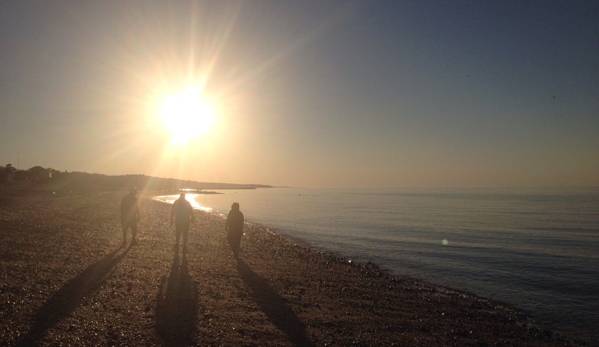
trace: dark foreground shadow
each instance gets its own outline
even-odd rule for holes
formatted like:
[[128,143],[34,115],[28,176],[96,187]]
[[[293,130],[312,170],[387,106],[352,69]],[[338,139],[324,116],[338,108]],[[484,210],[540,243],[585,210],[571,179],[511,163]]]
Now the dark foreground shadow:
[[33,324],[31,329],[20,342],[18,346],[30,346],[35,345],[38,340],[43,337],[47,330],[53,327],[68,316],[82,301],[85,297],[93,291],[113,272],[116,267],[123,259],[130,249],[130,246],[121,253],[118,254],[122,247],[115,250],[104,256],[102,259],[88,267],[76,277],[68,281],[65,285],[52,295],[33,317]]
[[198,297],[197,286],[190,275],[186,256],[183,252],[180,263],[178,250],[174,258],[170,273],[168,277],[164,276],[162,277],[157,296],[156,305],[156,326],[157,332],[164,341],[166,346],[185,346],[194,344],[197,318]]
[[291,308],[280,295],[269,286],[263,278],[258,275],[242,260],[238,258],[237,270],[240,276],[247,286],[252,297],[271,322],[282,332],[287,336],[290,342],[297,346],[313,346],[312,342],[307,338],[304,324],[300,320]]

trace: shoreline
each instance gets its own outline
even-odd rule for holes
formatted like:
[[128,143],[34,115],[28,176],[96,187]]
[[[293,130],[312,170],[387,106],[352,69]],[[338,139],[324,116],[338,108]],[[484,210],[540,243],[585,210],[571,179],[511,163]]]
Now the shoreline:
[[[259,226],[262,225],[287,239],[291,242],[326,252],[337,258],[343,263],[351,262],[360,265],[369,264],[387,275],[399,278],[406,278],[444,288],[456,292],[487,299],[501,305],[523,313],[531,317],[541,325],[556,330],[575,336],[582,336],[590,340],[599,340],[599,334],[593,330],[593,319],[584,319],[590,315],[583,316],[583,313],[590,312],[588,308],[578,310],[564,311],[559,309],[559,303],[533,305],[536,301],[516,300],[505,295],[500,291],[485,291],[475,286],[476,282],[452,281],[454,278],[449,277],[449,280],[441,281],[433,276],[426,277],[424,273],[412,271],[408,273],[402,269],[403,263],[386,261],[384,257],[369,256],[368,253],[361,253],[357,256],[346,249],[333,248],[329,249],[323,244],[314,246],[310,241],[310,229],[298,230],[293,228],[285,229],[285,223],[281,221],[281,215],[276,215],[275,219],[279,224],[280,228],[271,228],[265,220],[264,215],[270,214],[269,208],[262,207],[259,211],[254,210],[252,214],[261,217],[261,222],[251,222]],[[215,209],[211,212],[225,216],[226,212],[222,213],[223,204],[218,204],[211,200],[202,200],[207,206],[220,207],[217,213]],[[509,291],[519,288],[517,282],[514,286],[507,286],[504,281],[503,287]],[[578,315],[579,319],[575,321],[569,318]],[[575,296],[565,297],[565,300],[573,300]],[[546,296],[544,302],[548,303],[550,296]],[[300,235],[308,236],[306,240],[302,239]],[[315,226],[320,221],[314,220]],[[543,299],[541,295],[535,297]],[[458,286],[453,288],[452,284]]]
[[423,346],[432,345],[455,346],[481,345],[576,346],[597,344],[545,329],[523,312],[488,299],[408,278],[391,276],[373,264],[351,264],[329,252],[303,245],[262,225],[248,224],[242,247],[241,262],[232,258],[223,229],[224,220],[217,214],[195,211],[196,223],[192,228],[188,250],[185,255],[173,250],[174,237],[168,225],[168,205],[143,196],[141,200],[140,243],[132,247],[118,248],[122,239],[116,208],[124,192],[111,193],[61,196],[38,194],[0,199],[1,252],[3,285],[0,292],[0,318],[3,322],[0,344],[14,346],[33,341],[39,345],[64,344],[116,345],[331,346]]

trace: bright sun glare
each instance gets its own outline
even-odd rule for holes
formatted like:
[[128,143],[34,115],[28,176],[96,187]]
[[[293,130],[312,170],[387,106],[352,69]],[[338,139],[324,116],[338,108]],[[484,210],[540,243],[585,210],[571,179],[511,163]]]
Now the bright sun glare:
[[171,136],[173,144],[186,144],[193,139],[208,134],[212,129],[215,119],[214,111],[210,104],[204,100],[200,89],[191,88],[179,93],[166,97],[163,101],[161,107],[161,117],[163,122],[171,132]]

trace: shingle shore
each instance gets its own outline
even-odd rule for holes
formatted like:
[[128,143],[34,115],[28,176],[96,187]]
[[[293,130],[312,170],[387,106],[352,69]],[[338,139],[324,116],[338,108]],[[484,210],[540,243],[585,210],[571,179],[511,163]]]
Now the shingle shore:
[[223,218],[197,210],[186,254],[173,248],[174,236],[169,225],[169,205],[141,196],[140,243],[120,248],[122,240],[118,216],[120,200],[125,193],[57,193],[38,191],[0,196],[0,345],[158,346],[522,346],[569,346],[586,344],[541,327],[524,314],[495,302],[411,279],[390,276],[370,264],[352,264],[330,254],[304,246],[258,225],[247,225],[240,262],[234,259],[226,242]]

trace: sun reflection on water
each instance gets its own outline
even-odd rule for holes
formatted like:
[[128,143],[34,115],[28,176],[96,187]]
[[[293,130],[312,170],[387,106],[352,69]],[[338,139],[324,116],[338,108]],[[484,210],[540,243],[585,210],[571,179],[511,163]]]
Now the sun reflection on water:
[[[210,207],[199,204],[196,198],[201,194],[190,193],[186,193],[186,200],[190,202],[191,206],[195,209],[200,210],[207,212],[211,212],[213,209]],[[152,199],[154,199],[158,201],[165,202],[171,204],[176,200],[179,198],[179,194],[174,194],[176,195],[167,195],[157,196]]]

